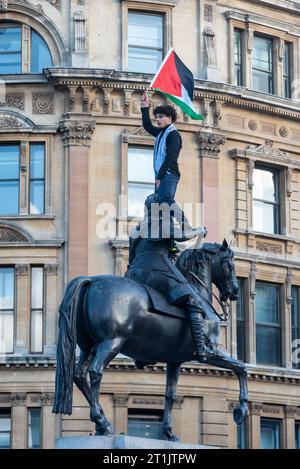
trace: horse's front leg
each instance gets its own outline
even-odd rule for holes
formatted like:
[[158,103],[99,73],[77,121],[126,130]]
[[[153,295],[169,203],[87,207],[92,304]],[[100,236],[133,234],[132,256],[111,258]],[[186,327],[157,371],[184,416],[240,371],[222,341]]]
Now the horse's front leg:
[[172,419],[171,415],[174,402],[175,401],[177,384],[180,370],[181,363],[167,363],[167,379],[166,383],[165,404],[163,420],[163,433],[166,439],[172,441],[179,441],[175,434],[172,431]]
[[240,389],[239,398],[239,403],[234,410],[234,419],[237,425],[241,425],[244,421],[248,414],[248,388],[247,373],[247,369],[245,364],[233,358],[221,351],[217,351],[211,354],[207,354],[205,363],[213,365],[218,367],[232,370],[238,376]]
[[107,419],[99,401],[99,395],[101,382],[104,370],[106,366],[119,352],[123,344],[124,340],[120,338],[111,340],[107,340],[97,345],[95,357],[89,370],[91,387],[91,399],[90,418],[96,425],[96,435],[105,435],[115,433],[111,424]]

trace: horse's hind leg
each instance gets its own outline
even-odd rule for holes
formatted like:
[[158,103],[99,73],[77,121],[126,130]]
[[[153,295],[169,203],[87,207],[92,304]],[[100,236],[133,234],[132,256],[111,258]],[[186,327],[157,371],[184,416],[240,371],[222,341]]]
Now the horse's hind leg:
[[99,394],[101,381],[105,367],[119,352],[124,342],[124,338],[116,338],[116,339],[104,341],[96,346],[96,350],[95,357],[89,370],[91,387],[91,394],[92,398],[90,414],[91,421],[95,422],[96,426],[96,435],[103,435],[113,433],[113,429],[110,423],[106,418],[102,408],[99,402]]
[[172,423],[171,416],[172,410],[176,395],[176,390],[180,369],[181,363],[167,363],[167,378],[165,398],[165,405],[163,421],[163,433],[166,439],[172,441],[178,441],[178,439],[172,431]]
[[76,367],[74,378],[74,382],[83,394],[91,407],[92,402],[91,389],[89,384],[87,380],[87,375],[89,367],[94,357],[94,356],[91,352],[87,352],[80,350],[80,356],[79,361]]

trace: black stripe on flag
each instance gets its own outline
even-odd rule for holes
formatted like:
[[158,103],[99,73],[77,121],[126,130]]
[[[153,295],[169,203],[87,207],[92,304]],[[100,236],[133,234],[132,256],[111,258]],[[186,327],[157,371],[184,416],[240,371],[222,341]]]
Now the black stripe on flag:
[[188,69],[180,59],[174,51],[175,62],[178,73],[182,84],[187,91],[189,95],[191,100],[193,100],[194,84],[194,80],[192,72]]

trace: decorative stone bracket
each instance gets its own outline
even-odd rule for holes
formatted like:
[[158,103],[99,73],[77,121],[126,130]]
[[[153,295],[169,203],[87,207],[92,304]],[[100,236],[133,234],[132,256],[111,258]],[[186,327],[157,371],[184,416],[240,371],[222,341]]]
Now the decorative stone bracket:
[[200,156],[202,157],[219,158],[219,154],[221,150],[221,145],[225,144],[226,138],[224,135],[205,132],[200,131],[197,135],[197,139],[200,149]]
[[94,120],[75,120],[67,119],[60,122],[58,130],[62,135],[62,138],[65,146],[72,146],[70,145],[79,146],[90,146],[91,142],[91,137],[95,129],[96,125]]

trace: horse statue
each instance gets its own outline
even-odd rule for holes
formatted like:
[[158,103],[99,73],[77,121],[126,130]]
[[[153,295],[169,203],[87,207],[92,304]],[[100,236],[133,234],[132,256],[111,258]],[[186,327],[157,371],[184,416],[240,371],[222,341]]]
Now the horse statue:
[[[171,416],[181,364],[195,359],[192,338],[185,313],[178,308],[176,314],[165,314],[154,310],[148,291],[140,284],[127,278],[109,275],[101,275],[90,277],[77,277],[68,284],[64,297],[59,309],[59,333],[57,353],[56,386],[53,413],[72,414],[73,381],[78,386],[90,405],[90,419],[95,423],[96,435],[106,435],[114,432],[111,424],[107,419],[99,401],[101,381],[105,367],[120,353],[132,358],[139,364],[162,362],[167,363],[167,374],[162,434],[166,440],[176,441],[178,437],[173,433]],[[239,298],[232,251],[225,240],[223,244],[205,243],[198,249],[188,248],[179,255],[176,265],[206,302],[204,327],[207,353],[203,359],[203,363],[231,370],[238,376],[240,388],[239,402],[234,411],[234,419],[237,424],[242,424],[248,412],[247,370],[245,365],[217,348],[220,329],[220,317],[212,305],[212,283],[217,286],[221,303]],[[76,343],[80,349],[79,361],[76,366]]]

